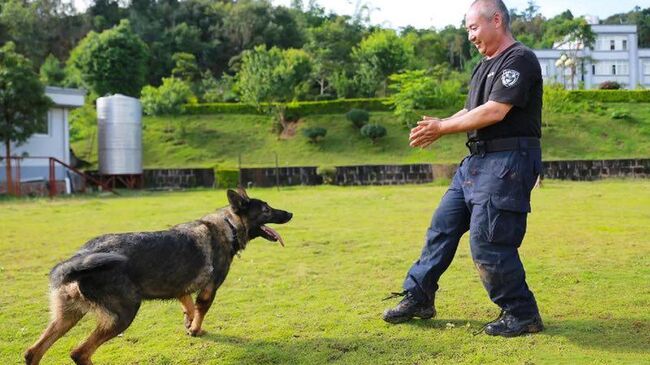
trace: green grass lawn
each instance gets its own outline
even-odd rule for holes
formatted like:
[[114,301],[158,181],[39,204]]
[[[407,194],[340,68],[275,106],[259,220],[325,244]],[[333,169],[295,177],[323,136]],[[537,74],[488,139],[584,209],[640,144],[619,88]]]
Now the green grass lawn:
[[[249,194],[296,213],[293,222],[278,228],[287,242],[286,248],[257,239],[233,263],[232,269],[203,325],[208,332],[202,339],[185,336],[179,302],[145,302],[134,322],[124,334],[101,347],[94,358],[96,364],[482,364],[650,364],[650,181],[627,180],[589,183],[546,181],[543,188],[533,192],[533,213],[529,219],[529,231],[521,249],[529,283],[536,295],[548,330],[539,335],[509,339],[470,334],[499,313],[481,286],[469,253],[467,237],[462,240],[454,262],[443,277],[437,299],[438,318],[391,326],[379,319],[383,310],[397,301],[380,301],[391,291],[398,291],[407,269],[419,254],[429,218],[446,188],[432,185],[392,187],[308,187],[250,190]],[[192,220],[226,203],[225,191],[217,190],[163,193],[142,193],[135,196],[0,201],[0,364],[20,364],[23,351],[36,340],[48,322],[47,273],[54,264],[66,258],[91,237],[104,233],[163,229],[180,222]],[[68,352],[91,332],[95,322],[88,316],[45,355],[43,364],[70,363]]]
[[[243,166],[274,166],[276,152],[281,166],[301,166],[371,164],[444,163],[457,163],[466,153],[464,142],[466,138],[463,134],[444,137],[427,150],[413,149],[408,146],[408,131],[388,111],[371,114],[371,122],[378,122],[388,129],[388,136],[374,145],[360,134],[343,115],[316,115],[303,118],[295,138],[280,141],[273,132],[271,117],[255,115],[208,115],[168,117],[144,117],[143,151],[145,168],[237,166],[240,152]],[[573,159],[650,158],[650,103],[609,103],[594,111],[551,113],[544,114],[543,137],[544,160]],[[97,162],[96,134],[90,126],[73,139],[73,148],[80,157]],[[312,145],[301,133],[301,129],[313,126],[327,128],[327,136],[319,145]],[[612,119],[611,114],[617,110],[628,110],[630,119]],[[435,116],[449,116],[454,110],[434,110],[426,113]]]

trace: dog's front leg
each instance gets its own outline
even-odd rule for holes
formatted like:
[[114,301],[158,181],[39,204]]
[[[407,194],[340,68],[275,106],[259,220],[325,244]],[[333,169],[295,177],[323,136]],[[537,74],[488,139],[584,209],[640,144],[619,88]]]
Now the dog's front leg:
[[189,332],[190,336],[199,336],[203,335],[205,331],[201,330],[202,323],[204,319],[206,314],[213,302],[215,297],[217,288],[215,284],[209,284],[206,288],[202,289],[197,296],[196,301],[194,316]]
[[189,330],[191,326],[193,319],[194,319],[195,307],[190,294],[186,294],[178,298],[180,300],[184,316],[184,324],[187,330]]

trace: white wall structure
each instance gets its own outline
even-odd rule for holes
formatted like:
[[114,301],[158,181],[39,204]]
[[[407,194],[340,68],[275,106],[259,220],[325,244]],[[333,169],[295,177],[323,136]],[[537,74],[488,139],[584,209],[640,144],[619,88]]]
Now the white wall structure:
[[[85,91],[77,89],[46,87],[45,91],[47,96],[52,100],[54,104],[47,113],[47,118],[43,122],[42,130],[32,136],[24,143],[18,146],[12,143],[11,150],[12,156],[23,157],[53,157],[65,163],[70,165],[70,154],[69,127],[68,114],[70,109],[84,105]],[[27,158],[20,161],[20,175],[21,181],[45,180],[49,179],[49,161],[45,159],[33,159]],[[56,180],[66,180],[65,170],[61,165],[56,165]],[[0,162],[0,183],[6,182],[5,162],[4,160]],[[4,159],[4,145],[1,152]]]
[[556,61],[564,54],[576,56],[578,63],[574,84],[575,89],[582,82],[587,90],[596,88],[605,81],[615,81],[621,83],[626,89],[634,89],[640,86],[644,88],[650,88],[650,49],[638,49],[637,25],[612,25],[592,24],[591,28],[597,37],[592,47],[583,47],[579,44],[558,43],[554,45],[553,49],[534,49],[542,69],[542,74],[546,83],[553,82],[563,83],[567,88],[571,88],[570,70],[566,68],[562,69],[556,66]]

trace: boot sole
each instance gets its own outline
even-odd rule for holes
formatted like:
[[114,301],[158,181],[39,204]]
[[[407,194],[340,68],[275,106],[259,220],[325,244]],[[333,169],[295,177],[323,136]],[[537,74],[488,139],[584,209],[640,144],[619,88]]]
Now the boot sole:
[[414,318],[423,319],[423,320],[435,318],[436,313],[432,313],[434,314],[422,316],[418,315],[409,316],[397,317],[382,317],[382,319],[386,322],[393,324],[397,324],[406,322]]
[[514,332],[492,333],[485,331],[485,333],[489,335],[494,336],[508,337],[508,338],[521,336],[527,334],[539,333],[540,332],[544,330],[544,327],[533,326],[529,326],[522,330],[523,331]]

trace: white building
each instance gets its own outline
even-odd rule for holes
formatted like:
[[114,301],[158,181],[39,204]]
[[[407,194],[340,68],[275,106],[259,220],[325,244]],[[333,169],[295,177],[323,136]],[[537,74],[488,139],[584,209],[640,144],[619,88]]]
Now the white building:
[[597,88],[601,83],[607,81],[616,81],[628,89],[634,89],[640,86],[644,88],[650,88],[650,49],[638,49],[637,25],[611,25],[591,24],[592,30],[597,37],[592,48],[586,48],[579,44],[559,43],[554,45],[553,49],[540,49],[534,50],[540,63],[545,83],[553,82],[564,83],[569,89],[572,85],[570,69],[556,66],[557,60],[564,54],[570,57],[575,57],[578,63],[573,84],[576,89],[581,82],[587,90]]
[[[52,157],[66,164],[70,164],[69,122],[68,115],[71,108],[84,106],[84,90],[53,87],[46,87],[46,95],[52,100],[54,104],[47,113],[47,118],[43,122],[42,129],[37,133],[33,135],[24,143],[19,146],[12,144],[11,149],[12,156],[27,157],[19,161],[20,168],[19,175],[21,182],[45,181],[49,180],[49,157]],[[57,163],[55,167],[56,181],[66,181],[66,187],[69,187],[69,178],[65,167]],[[0,163],[0,190],[5,191],[6,185],[6,168],[3,154],[3,159]],[[12,166],[12,170],[16,171],[17,167]],[[12,165],[17,164],[12,161]]]

